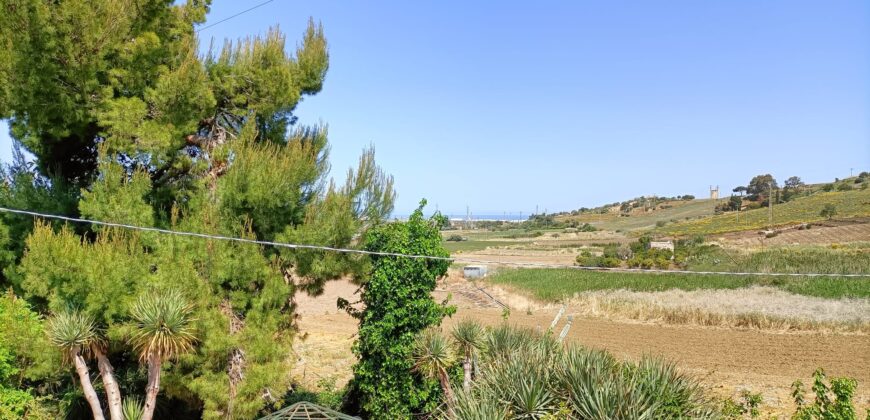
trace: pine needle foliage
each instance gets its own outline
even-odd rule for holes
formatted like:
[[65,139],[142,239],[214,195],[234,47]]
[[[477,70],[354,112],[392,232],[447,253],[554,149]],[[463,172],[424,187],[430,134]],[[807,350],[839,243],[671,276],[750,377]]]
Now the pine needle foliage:
[[[358,166],[349,170],[344,184],[330,182],[328,126],[300,124],[294,112],[304,97],[320,92],[330,63],[324,28],[312,19],[295,44],[276,28],[263,35],[227,41],[201,55],[196,29],[209,11],[210,0],[180,2],[107,0],[48,2],[40,0],[17,0],[3,6],[0,15],[0,118],[9,120],[14,142],[36,157],[32,166],[22,160],[3,170],[0,205],[108,221],[219,235],[340,247],[363,247],[367,231],[382,224],[393,210],[393,179],[377,166],[372,149],[363,150]],[[206,418],[253,418],[290,389],[291,347],[296,332],[295,293],[320,294],[326,281],[347,275],[363,279],[371,266],[369,259],[353,256],[178,237],[110,228],[37,221],[21,216],[1,216],[0,221],[0,265],[3,283],[34,304],[37,311],[58,314],[73,306],[99,326],[111,352],[106,354],[118,378],[130,377],[141,368],[135,360],[144,353],[159,353],[162,360],[160,399],[172,400],[178,417],[190,413]],[[173,301],[144,303],[150,295],[167,297],[174,290],[190,304],[189,312],[168,305]]]

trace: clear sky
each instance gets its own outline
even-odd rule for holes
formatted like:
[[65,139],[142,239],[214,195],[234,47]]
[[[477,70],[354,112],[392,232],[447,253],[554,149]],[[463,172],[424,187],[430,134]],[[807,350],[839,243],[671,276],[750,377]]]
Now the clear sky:
[[[706,195],[709,184],[718,185],[726,192],[759,173],[772,173],[779,181],[796,174],[808,182],[820,182],[870,169],[870,1],[698,1],[476,2],[386,2],[277,0],[201,32],[203,42],[263,33],[275,24],[288,34],[288,48],[293,50],[310,16],[323,23],[330,46],[331,64],[323,92],[300,103],[298,114],[302,123],[326,122],[330,126],[333,172],[340,180],[365,146],[375,144],[379,163],[395,177],[399,195],[396,213],[408,213],[423,196],[446,213],[463,214],[467,204],[476,215],[539,210],[561,211],[644,195]],[[261,2],[216,0],[207,25]],[[10,144],[5,127],[0,127],[0,156],[8,161]]]

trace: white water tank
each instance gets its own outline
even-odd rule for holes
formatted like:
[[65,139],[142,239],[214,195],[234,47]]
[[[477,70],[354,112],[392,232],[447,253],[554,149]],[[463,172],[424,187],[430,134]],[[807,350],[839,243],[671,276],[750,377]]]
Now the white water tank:
[[466,279],[470,279],[481,278],[485,277],[487,273],[487,267],[482,265],[471,265],[463,267],[463,274]]

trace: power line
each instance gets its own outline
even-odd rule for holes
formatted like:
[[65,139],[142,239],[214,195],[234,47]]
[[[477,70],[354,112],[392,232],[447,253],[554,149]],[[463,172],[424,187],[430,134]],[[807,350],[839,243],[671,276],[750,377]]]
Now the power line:
[[252,7],[248,9],[242,11],[223,19],[196,30],[196,34],[200,32],[237,17],[241,15],[256,9],[274,1],[275,0],[267,0]]
[[399,257],[417,259],[424,259],[462,263],[501,265],[541,268],[556,268],[595,271],[634,273],[686,274],[707,275],[767,276],[804,277],[870,277],[870,273],[866,274],[806,273],[771,273],[749,272],[705,271],[599,267],[527,262],[485,260],[457,257],[448,257],[373,251],[304,244],[296,244],[225,236],[141,226],[43,213],[33,211],[0,207],[0,212],[10,213],[77,223],[81,223],[174,235],[278,247],[293,249],[301,249],[380,256]]

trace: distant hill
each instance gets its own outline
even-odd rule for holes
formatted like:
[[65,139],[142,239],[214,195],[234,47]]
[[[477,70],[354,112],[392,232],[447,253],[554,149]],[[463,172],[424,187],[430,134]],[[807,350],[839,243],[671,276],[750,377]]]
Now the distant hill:
[[[712,234],[766,228],[768,224],[768,208],[747,209],[767,203],[763,201],[750,202],[744,199],[738,220],[737,211],[717,211],[717,207],[727,203],[730,197],[726,196],[717,200],[705,199],[686,199],[692,196],[673,197],[642,197],[592,208],[587,208],[554,214],[556,221],[566,223],[571,222],[588,223],[598,229],[611,231],[634,232],[652,231],[668,235]],[[827,183],[809,184],[791,190],[786,198],[786,189],[781,188],[775,192],[775,196],[789,201],[774,204],[773,226],[780,226],[819,221],[825,218],[819,213],[827,203],[836,207],[836,218],[870,217],[870,190],[861,188],[870,183],[870,175],[864,173],[860,176]]]
[[716,202],[709,199],[668,201],[662,202],[654,207],[648,208],[638,207],[626,213],[615,211],[609,211],[605,214],[588,212],[577,215],[569,215],[557,216],[556,220],[565,222],[575,220],[581,223],[589,223],[599,229],[617,231],[623,231],[646,230],[655,228],[657,223],[671,223],[683,220],[704,217],[713,215]]
[[[821,221],[825,219],[820,213],[826,204],[832,204],[836,209],[836,218],[870,217],[870,189],[858,190],[847,191],[817,192],[811,195],[797,198],[791,201],[773,206],[773,226],[782,226]],[[761,229],[766,228],[768,224],[768,210],[766,207],[752,210],[741,211],[739,215],[739,223],[737,212],[732,212],[679,222],[659,227],[655,232],[671,235],[713,234],[737,231]]]

